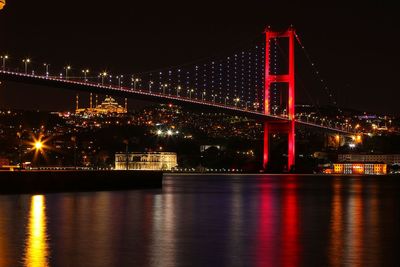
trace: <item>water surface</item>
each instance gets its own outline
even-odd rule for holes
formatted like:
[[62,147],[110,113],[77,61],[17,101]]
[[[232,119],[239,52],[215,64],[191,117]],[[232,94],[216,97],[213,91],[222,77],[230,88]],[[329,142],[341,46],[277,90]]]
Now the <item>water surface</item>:
[[341,177],[284,175],[244,176],[227,175],[205,176],[187,175],[183,176],[166,176],[163,189],[104,192],[65,193],[38,195],[0,195],[0,266],[151,266],[305,266],[400,266],[398,247],[400,233],[400,177]]

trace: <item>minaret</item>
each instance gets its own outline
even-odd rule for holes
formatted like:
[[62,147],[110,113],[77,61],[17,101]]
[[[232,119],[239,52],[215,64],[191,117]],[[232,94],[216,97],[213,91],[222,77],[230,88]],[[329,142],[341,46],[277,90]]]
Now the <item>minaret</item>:
[[76,97],[76,113],[79,108],[79,95],[77,92]]
[[125,111],[127,114],[128,110],[128,101],[126,97],[125,99]]
[[90,109],[91,111],[93,107],[92,103],[93,105],[93,97],[91,92],[90,94]]

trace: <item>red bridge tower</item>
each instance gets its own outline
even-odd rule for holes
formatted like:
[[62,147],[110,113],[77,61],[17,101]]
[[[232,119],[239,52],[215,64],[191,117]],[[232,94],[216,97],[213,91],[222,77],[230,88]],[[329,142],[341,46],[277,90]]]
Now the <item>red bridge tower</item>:
[[[270,104],[270,93],[271,85],[275,83],[288,83],[288,121],[268,121],[264,122],[264,149],[263,164],[264,170],[267,166],[269,161],[269,135],[276,133],[286,133],[288,136],[288,158],[287,169],[290,170],[294,167],[295,161],[295,77],[294,54],[294,45],[295,31],[292,27],[283,32],[279,32],[271,31],[268,27],[265,32],[266,37],[265,60],[265,76],[264,113],[269,115],[271,107]],[[271,41],[279,38],[288,38],[289,42],[289,65],[288,74],[278,75],[270,73],[271,68],[270,55]]]

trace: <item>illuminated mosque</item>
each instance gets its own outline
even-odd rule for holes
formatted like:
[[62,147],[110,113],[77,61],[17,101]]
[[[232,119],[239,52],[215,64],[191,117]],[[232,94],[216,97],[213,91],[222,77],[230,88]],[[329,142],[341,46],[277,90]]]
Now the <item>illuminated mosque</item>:
[[93,107],[93,96],[91,92],[90,94],[90,104],[89,108],[79,108],[79,94],[76,95],[76,108],[75,113],[78,114],[97,115],[118,114],[122,114],[127,113],[127,98],[125,98],[125,105],[124,107],[119,104],[118,103],[115,99],[110,96],[106,96],[104,100],[101,104],[98,104],[98,97],[96,94],[95,99],[95,104]]

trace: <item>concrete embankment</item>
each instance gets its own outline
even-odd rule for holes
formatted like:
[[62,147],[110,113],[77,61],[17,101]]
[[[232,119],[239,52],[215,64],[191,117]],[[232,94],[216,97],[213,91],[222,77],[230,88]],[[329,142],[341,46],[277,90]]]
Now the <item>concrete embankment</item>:
[[163,173],[156,171],[12,171],[0,171],[0,194],[21,193],[38,193],[53,192],[86,191],[119,190],[154,188],[162,188]]

